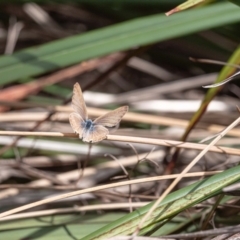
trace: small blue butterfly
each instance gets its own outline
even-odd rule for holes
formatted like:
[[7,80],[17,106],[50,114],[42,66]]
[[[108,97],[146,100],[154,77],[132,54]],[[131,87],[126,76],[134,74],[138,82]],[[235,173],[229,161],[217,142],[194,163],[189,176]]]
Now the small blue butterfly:
[[70,124],[72,128],[75,133],[79,134],[79,138],[86,142],[92,142],[92,143],[101,141],[101,140],[105,139],[109,132],[108,128],[114,127],[118,125],[122,118],[128,110],[128,106],[123,106],[112,111],[99,117],[93,121],[88,118],[87,110],[80,85],[76,83],[73,88],[72,107],[74,111],[70,114],[69,119]]

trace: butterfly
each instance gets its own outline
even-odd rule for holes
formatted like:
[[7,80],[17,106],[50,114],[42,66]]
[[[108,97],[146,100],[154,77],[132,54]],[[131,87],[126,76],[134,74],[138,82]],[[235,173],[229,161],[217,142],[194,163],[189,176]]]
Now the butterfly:
[[79,138],[86,142],[92,142],[90,143],[98,142],[106,138],[109,133],[108,128],[111,128],[117,126],[121,120],[128,110],[128,106],[123,106],[103,115],[99,117],[94,120],[88,119],[88,116],[86,107],[81,88],[79,83],[75,83],[73,90],[73,94],[72,101],[71,105],[74,111],[69,116],[69,121],[72,128],[75,133],[79,134]]

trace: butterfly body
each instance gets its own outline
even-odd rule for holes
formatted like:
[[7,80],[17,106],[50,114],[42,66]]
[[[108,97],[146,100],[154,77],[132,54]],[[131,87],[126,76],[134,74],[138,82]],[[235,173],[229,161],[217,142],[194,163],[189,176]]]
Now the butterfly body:
[[90,119],[88,119],[87,111],[80,86],[77,82],[74,86],[73,92],[72,103],[72,107],[74,111],[70,114],[69,119],[70,124],[75,133],[79,134],[79,138],[86,142],[98,142],[106,138],[109,133],[108,127],[109,129],[118,125],[122,118],[128,110],[128,106],[121,107],[99,117],[93,121]]
[[94,125],[92,120],[91,119],[87,119],[86,121],[79,122],[79,124],[83,130],[82,129],[82,134],[79,134],[79,138],[81,138],[82,140],[83,136],[90,136],[92,133],[94,129]]
[[90,119],[86,120],[85,122],[79,123],[83,125],[81,126],[87,131],[92,131],[93,129],[93,125],[94,125],[92,120]]

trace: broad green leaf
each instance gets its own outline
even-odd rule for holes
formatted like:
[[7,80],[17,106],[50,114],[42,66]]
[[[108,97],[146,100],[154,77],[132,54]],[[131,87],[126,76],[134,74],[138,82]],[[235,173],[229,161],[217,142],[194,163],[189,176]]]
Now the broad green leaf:
[[[185,209],[188,208],[213,196],[220,193],[223,188],[239,180],[240,180],[240,166],[235,167],[198,182],[179,190],[169,194],[155,210],[149,219],[144,223],[144,227],[141,233],[143,234],[148,232],[154,229],[155,225],[160,223],[164,223],[170,218],[174,216]],[[141,219],[149,210],[153,204],[152,203],[135,211],[104,227],[81,239],[82,240],[107,239],[114,236],[121,235],[128,235],[134,232],[139,223]]]
[[83,34],[55,41],[36,47],[32,47],[22,51],[17,52],[10,56],[4,56],[0,57],[0,84],[10,83],[18,79],[33,76],[62,68],[92,58],[98,57],[118,51],[123,51],[135,47],[150,44],[169,39],[182,36],[222,25],[236,22],[240,20],[239,8],[233,4],[229,3],[220,3],[209,6],[184,12],[168,17],[163,14],[154,15],[133,20],[96,30]]

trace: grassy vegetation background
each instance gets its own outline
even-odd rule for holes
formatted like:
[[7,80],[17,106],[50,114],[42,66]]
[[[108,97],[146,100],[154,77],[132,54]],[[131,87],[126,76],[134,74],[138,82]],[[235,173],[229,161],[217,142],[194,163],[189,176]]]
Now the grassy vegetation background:
[[[222,81],[236,72],[236,67],[232,67],[191,61],[188,57],[210,59],[239,65],[239,24],[240,18],[238,1],[206,1],[189,9],[181,11],[167,17],[165,13],[178,6],[184,1],[106,1],[0,1],[0,105],[0,142],[1,148],[0,189],[0,230],[2,239],[106,239],[120,235],[129,235],[135,232],[141,220],[170,185],[172,180],[207,146],[199,143],[203,139],[220,132],[239,116],[237,109],[239,94],[239,86],[236,80],[226,85],[208,90],[201,86]],[[206,155],[192,168],[190,172],[157,207],[152,214],[143,224],[139,235],[153,236],[210,231],[213,236],[222,234],[214,229],[237,225],[239,221],[238,198],[222,192],[225,187],[239,180],[239,127],[226,133],[225,137],[218,142],[218,147],[211,147]],[[94,118],[121,105],[129,105],[130,109],[121,123],[119,129],[102,142],[89,147],[73,134],[68,121],[73,84],[79,82],[83,90],[90,117]],[[196,235],[200,238],[209,239],[210,233],[206,232],[204,236]],[[228,237],[234,232],[230,228]]]

